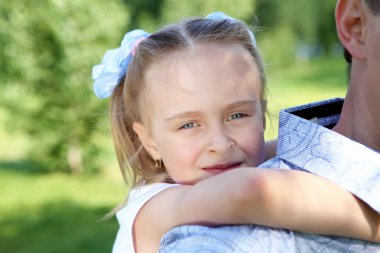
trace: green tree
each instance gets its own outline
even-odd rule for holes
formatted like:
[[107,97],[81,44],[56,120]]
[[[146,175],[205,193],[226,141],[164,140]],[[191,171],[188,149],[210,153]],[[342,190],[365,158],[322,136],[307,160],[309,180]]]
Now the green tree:
[[152,32],[166,24],[179,21],[180,20],[187,17],[198,16],[204,16],[212,12],[219,11],[223,11],[227,14],[239,19],[243,19],[248,22],[251,22],[254,18],[254,8],[256,0],[241,0],[237,1],[219,0],[185,0],[181,1],[171,0],[124,0],[125,4],[130,11],[131,15],[131,21],[129,26],[129,30],[139,28]]
[[205,16],[212,12],[218,11],[222,11],[231,16],[235,18],[244,20],[249,23],[253,17],[255,4],[256,0],[241,0],[237,1],[221,0],[210,0],[206,1],[202,0],[182,1],[170,0],[165,0],[163,4],[162,11],[162,18],[164,22],[175,22],[185,17],[194,16]]
[[129,21],[127,9],[122,8],[122,3],[116,0],[105,1],[99,0],[88,1],[84,0],[22,0],[18,1],[0,1],[0,74],[2,95],[0,103],[7,108],[11,116],[10,125],[30,135],[30,147],[29,158],[47,170],[56,170],[78,172],[84,169],[93,170],[100,167],[99,155],[103,145],[97,140],[102,137],[98,126],[100,121],[104,120],[107,110],[106,102],[100,102],[92,93],[91,69],[93,65],[99,63],[107,45],[117,47],[120,40],[122,28],[127,26]]
[[127,30],[137,29],[138,28],[143,29],[149,32],[151,32],[161,26],[161,13],[162,7],[164,0],[124,0],[124,3],[130,11],[131,16],[129,25]]
[[299,0],[291,0],[287,1],[277,0],[258,0],[257,5],[256,12],[260,25],[264,29],[260,35],[261,43],[266,60],[271,63],[284,64],[288,64],[294,60],[297,55],[297,51],[303,48],[307,48],[311,54],[311,48],[320,49],[317,53],[326,55],[330,53],[331,46],[337,43],[334,21],[334,15],[335,1],[327,0],[311,0],[307,1]]

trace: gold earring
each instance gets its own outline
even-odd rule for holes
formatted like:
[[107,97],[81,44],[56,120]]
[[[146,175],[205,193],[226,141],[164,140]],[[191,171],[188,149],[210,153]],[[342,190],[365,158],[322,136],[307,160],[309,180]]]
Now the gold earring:
[[155,166],[158,170],[159,169],[162,167],[162,159],[158,159],[160,160],[155,160]]

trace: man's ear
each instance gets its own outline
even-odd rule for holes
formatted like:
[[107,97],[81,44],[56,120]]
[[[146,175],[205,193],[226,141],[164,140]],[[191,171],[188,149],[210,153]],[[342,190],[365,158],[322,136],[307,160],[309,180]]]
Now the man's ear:
[[158,150],[157,146],[154,141],[149,132],[142,124],[138,122],[134,122],[133,124],[133,128],[134,132],[138,135],[140,141],[145,149],[150,155],[154,160],[160,160],[161,158],[161,156]]
[[360,0],[338,0],[335,12],[335,17],[338,36],[343,46],[349,51],[352,56],[356,58],[361,59],[365,58],[365,36],[366,24],[367,20],[364,3]]

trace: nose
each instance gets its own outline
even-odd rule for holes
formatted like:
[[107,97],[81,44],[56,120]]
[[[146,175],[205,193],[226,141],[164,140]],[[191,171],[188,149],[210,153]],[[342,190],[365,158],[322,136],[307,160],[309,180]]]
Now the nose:
[[214,153],[223,154],[229,151],[235,144],[235,142],[226,129],[222,127],[216,127],[212,129],[210,129],[209,136],[209,141],[208,150],[210,153]]

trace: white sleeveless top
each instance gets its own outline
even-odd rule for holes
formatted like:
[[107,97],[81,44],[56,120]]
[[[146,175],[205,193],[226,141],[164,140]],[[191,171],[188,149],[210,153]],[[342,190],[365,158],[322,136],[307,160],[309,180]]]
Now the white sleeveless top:
[[177,184],[159,183],[155,183],[133,189],[130,193],[128,198],[127,205],[120,210],[116,214],[120,227],[118,232],[116,238],[115,242],[113,246],[113,253],[135,253],[133,241],[133,225],[136,217],[138,213],[145,203],[149,201],[153,197],[162,191],[168,188],[179,185]]

